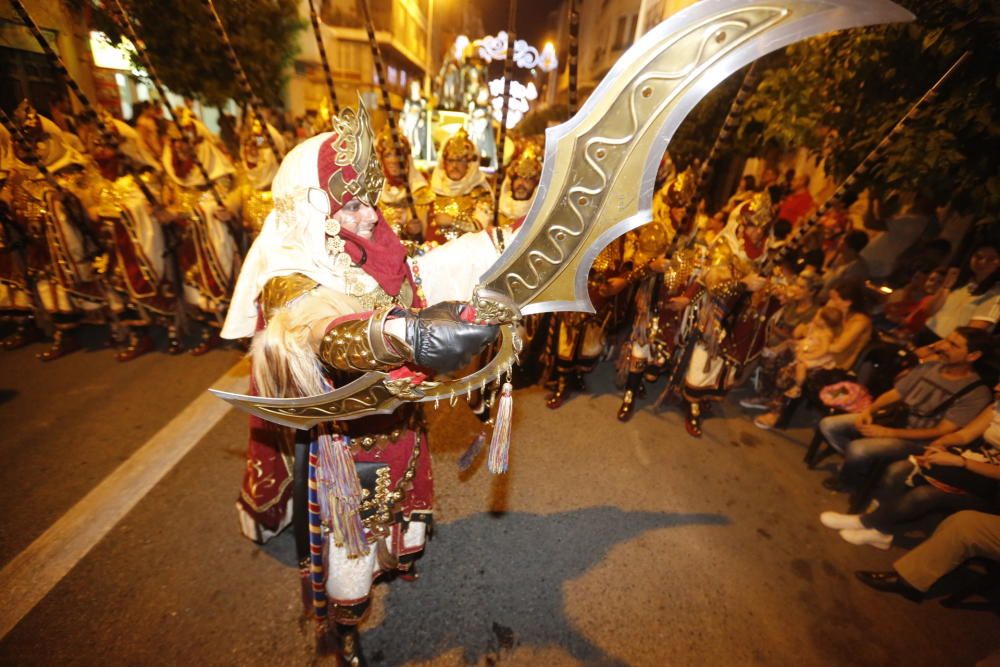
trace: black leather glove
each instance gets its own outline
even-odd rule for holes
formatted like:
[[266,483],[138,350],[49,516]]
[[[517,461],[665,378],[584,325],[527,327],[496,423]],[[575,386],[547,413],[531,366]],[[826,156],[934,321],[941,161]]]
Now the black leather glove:
[[439,303],[424,309],[418,313],[406,315],[406,343],[413,352],[413,359],[416,364],[443,373],[454,371],[469,363],[484,347],[494,341],[499,334],[499,326],[475,324],[463,321],[462,313],[468,304],[453,301]]

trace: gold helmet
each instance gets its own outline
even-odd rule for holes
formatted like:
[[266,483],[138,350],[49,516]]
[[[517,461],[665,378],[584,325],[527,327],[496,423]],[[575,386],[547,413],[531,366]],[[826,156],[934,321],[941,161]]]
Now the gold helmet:
[[26,139],[36,142],[42,141],[46,138],[46,134],[41,117],[26,97],[14,111],[14,119],[17,125]]
[[668,205],[673,208],[682,208],[688,205],[695,194],[696,185],[694,175],[690,168],[682,172],[678,173],[670,183],[667,189],[666,198]]
[[267,140],[263,123],[254,115],[252,121],[245,123],[241,134],[240,141],[241,145],[253,145],[259,148],[264,148],[267,144]]
[[319,182],[324,185],[336,209],[340,208],[350,200],[356,198],[371,207],[377,206],[384,180],[384,174],[375,149],[374,135],[367,110],[359,98],[358,111],[346,106],[333,120],[332,136],[324,142],[320,149],[318,157]]
[[174,113],[175,123],[168,124],[168,128],[166,133],[169,139],[181,139],[181,133],[185,136],[190,143],[197,144],[203,140],[197,126],[197,122],[193,112],[185,106],[175,108]]
[[[391,129],[387,123],[382,129],[378,135],[376,143],[376,150],[379,157],[384,163],[386,159],[395,155],[395,143],[392,136]],[[402,153],[401,157],[405,160],[411,155],[411,146],[409,140],[401,133],[397,131],[400,152]]]
[[444,147],[442,154],[443,159],[448,160],[474,162],[478,161],[479,154],[475,145],[469,138],[467,132],[462,128],[449,138]]
[[542,170],[542,162],[533,145],[529,145],[521,153],[510,165],[510,171],[511,177],[515,177],[532,181],[537,184],[540,178]]
[[741,205],[740,211],[743,222],[751,226],[758,227],[766,226],[771,223],[773,217],[772,204],[771,199],[766,189],[758,193],[755,193],[752,197]]

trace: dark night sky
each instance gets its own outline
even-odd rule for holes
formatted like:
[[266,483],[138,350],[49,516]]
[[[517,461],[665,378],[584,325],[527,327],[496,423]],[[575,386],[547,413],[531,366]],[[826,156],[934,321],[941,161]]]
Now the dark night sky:
[[[546,39],[556,40],[557,23],[550,19],[550,14],[564,3],[559,0],[518,0],[517,13],[517,37],[540,49]],[[491,35],[507,28],[509,5],[508,0],[486,0],[477,3],[482,15],[485,29]],[[557,44],[557,51],[561,47]]]

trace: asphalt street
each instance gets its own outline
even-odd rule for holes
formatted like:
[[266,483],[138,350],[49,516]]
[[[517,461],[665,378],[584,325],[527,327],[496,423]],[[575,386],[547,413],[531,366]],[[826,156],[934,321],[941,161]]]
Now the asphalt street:
[[[510,473],[493,478],[482,460],[462,474],[455,463],[480,428],[464,404],[429,409],[436,488],[436,529],[415,582],[380,583],[361,640],[375,665],[901,665],[973,665],[1000,656],[996,611],[945,608],[937,597],[919,604],[870,590],[854,579],[856,569],[886,569],[905,549],[897,545],[887,552],[849,545],[817,522],[821,510],[844,510],[846,499],[819,486],[835,459],[810,472],[801,461],[813,423],[801,414],[798,427],[783,433],[758,431],[732,398],[706,422],[702,440],[689,439],[674,408],[655,416],[647,400],[631,422],[622,425],[614,419],[619,400],[606,365],[590,377],[590,391],[551,411],[538,387],[516,392]],[[78,560],[0,640],[0,665],[304,665],[328,663],[314,654],[309,623],[302,617],[291,535],[286,532],[261,549],[240,536],[234,506],[244,462],[246,416],[230,409]],[[0,497],[0,569],[8,567],[122,465],[130,462],[151,438],[172,434],[177,417],[241,358],[237,350],[221,349],[199,358],[153,354],[119,365],[110,351],[94,345],[48,365],[33,358],[40,346],[0,354]],[[896,542],[912,546],[929,526],[923,523],[900,535]],[[17,607],[12,591],[0,590],[3,606]],[[962,583],[960,573],[945,581],[939,593]]]

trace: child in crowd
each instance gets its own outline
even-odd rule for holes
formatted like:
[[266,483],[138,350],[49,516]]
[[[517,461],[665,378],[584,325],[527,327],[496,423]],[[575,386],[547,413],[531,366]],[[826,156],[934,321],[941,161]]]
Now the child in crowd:
[[841,334],[845,315],[838,309],[828,306],[821,309],[809,325],[806,336],[796,342],[794,367],[793,365],[794,385],[786,391],[786,396],[793,398],[800,396],[809,371],[816,369],[829,369],[835,367],[835,359],[830,350],[831,343]]

